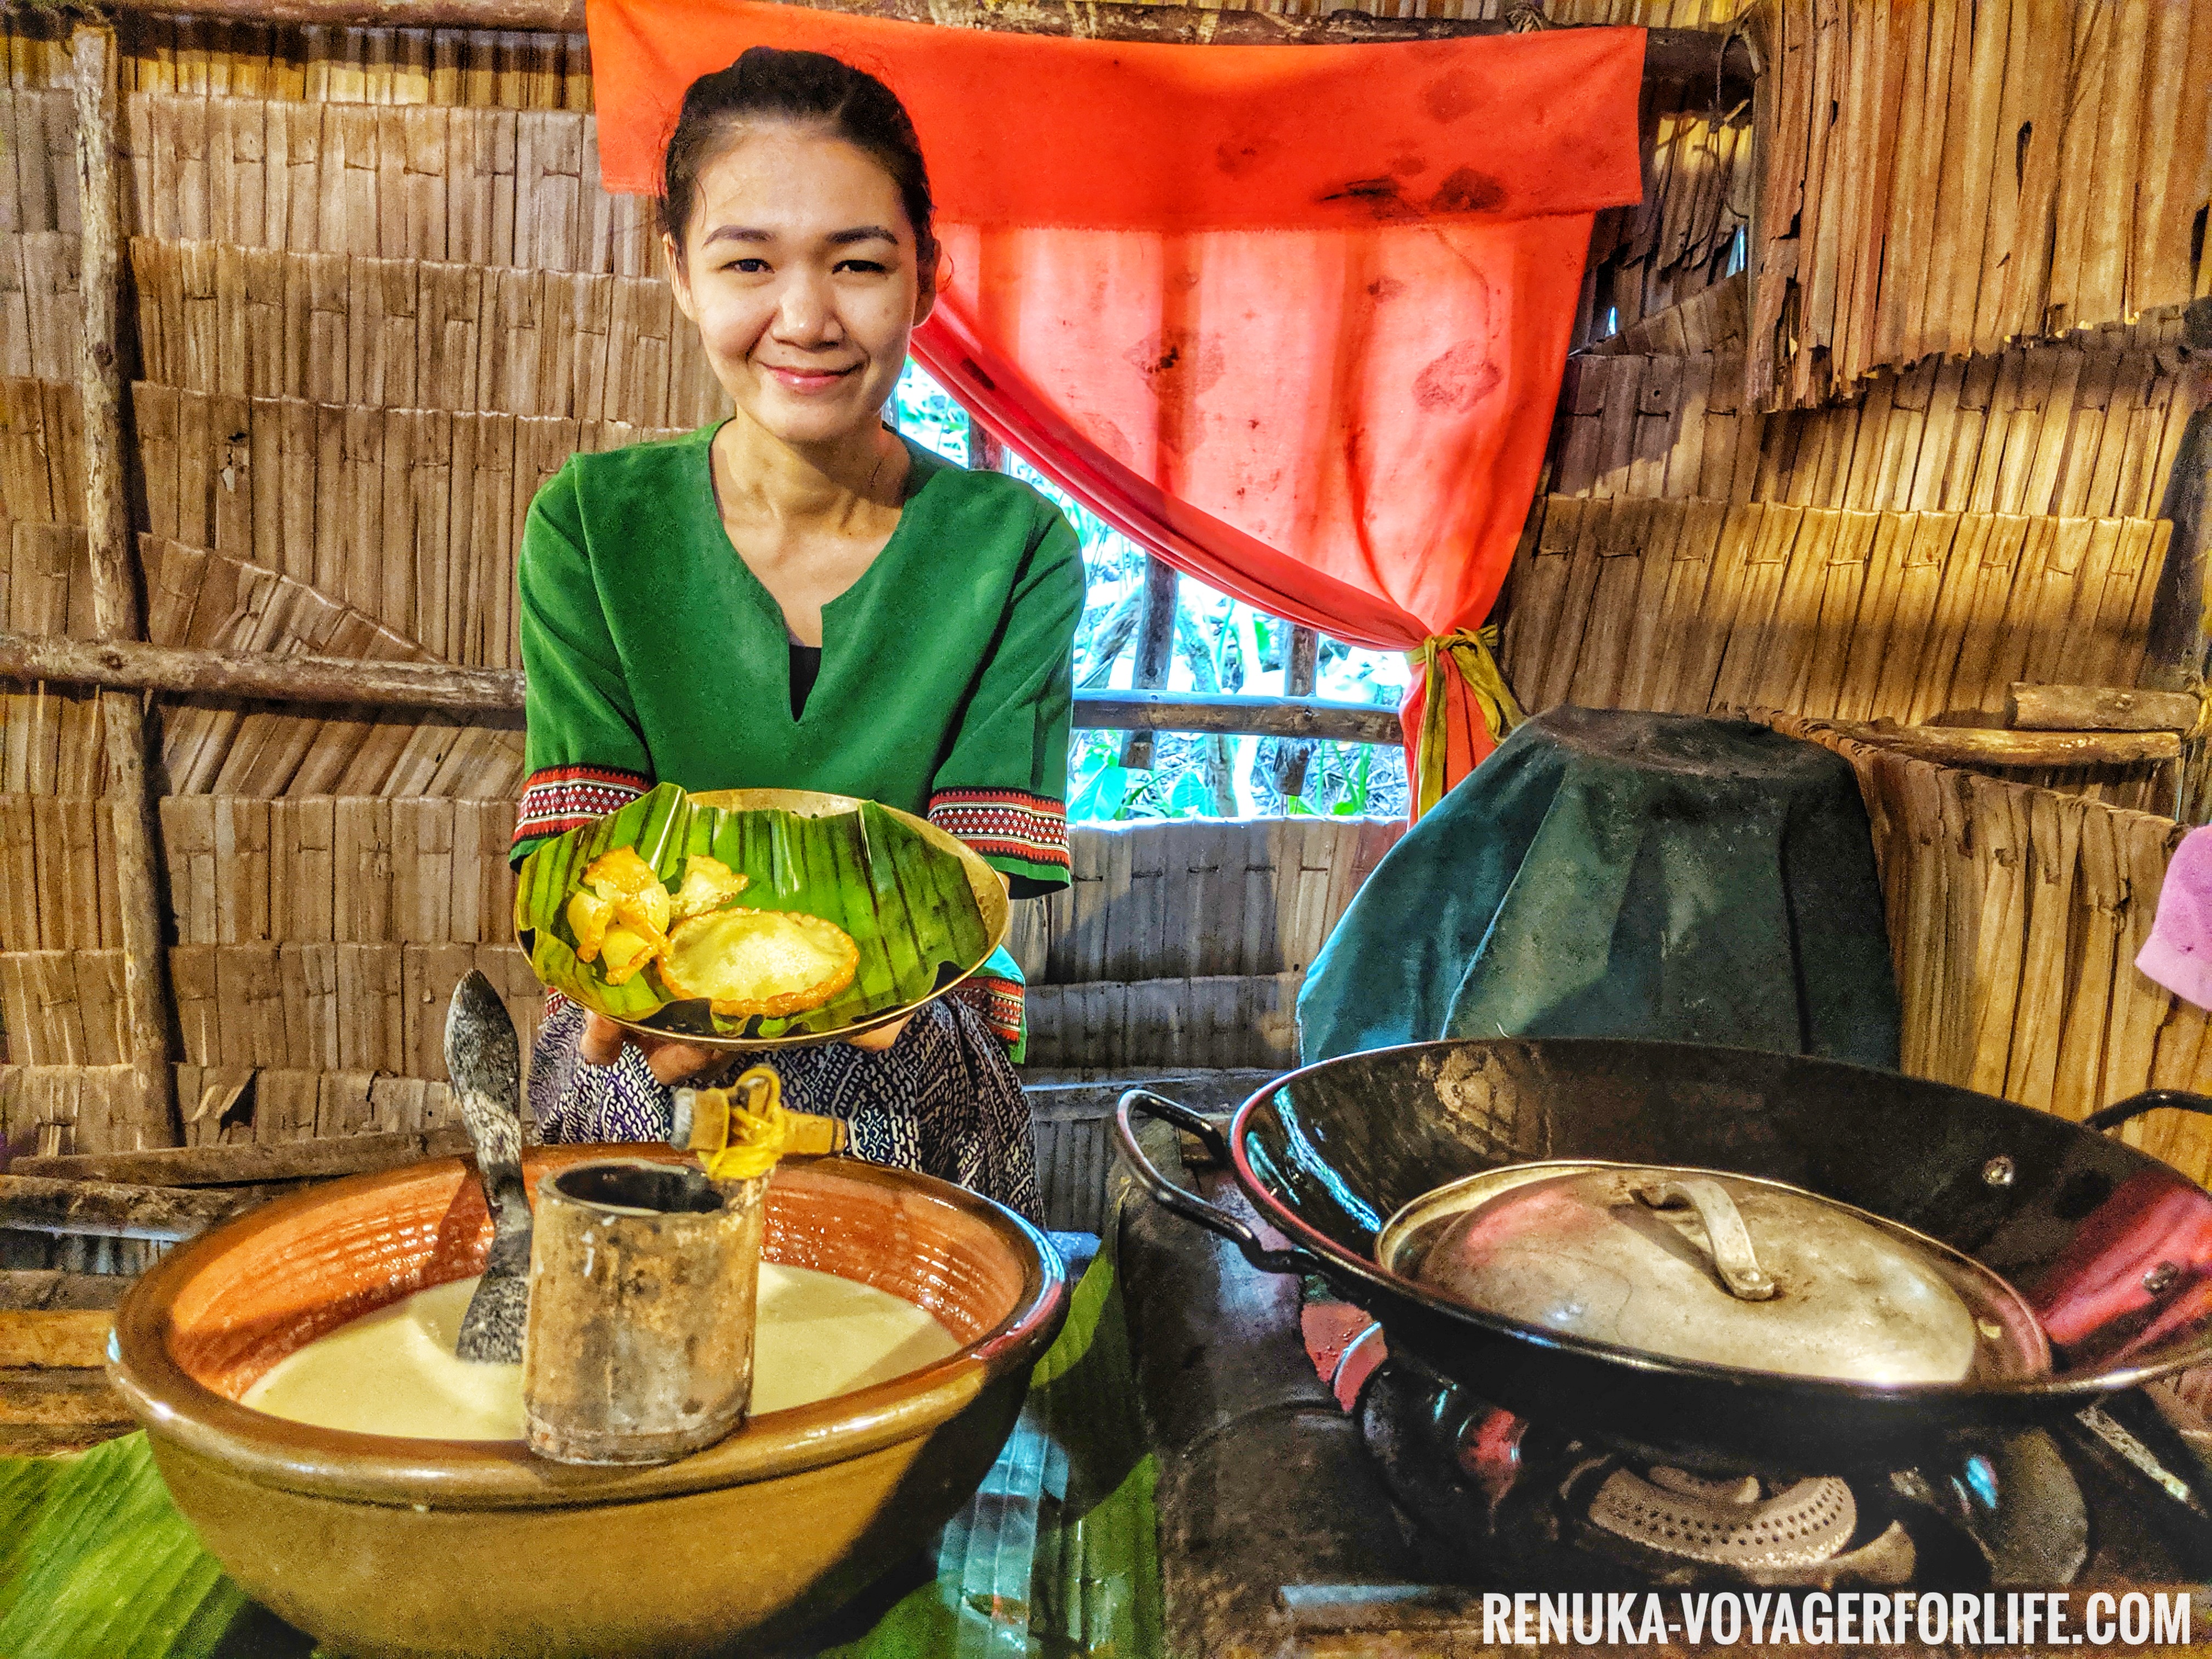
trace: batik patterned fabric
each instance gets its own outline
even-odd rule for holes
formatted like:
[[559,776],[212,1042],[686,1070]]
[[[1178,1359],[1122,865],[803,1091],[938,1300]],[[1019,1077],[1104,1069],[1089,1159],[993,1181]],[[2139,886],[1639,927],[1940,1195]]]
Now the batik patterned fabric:
[[[871,1053],[842,1042],[779,1051],[773,1056],[787,1106],[847,1121],[851,1152],[867,1161],[937,1176],[988,1196],[1035,1221],[1042,1218],[1026,1101],[1000,1040],[971,1006],[949,997],[925,1005],[888,1050]],[[542,1139],[549,1143],[665,1141],[673,1121],[672,1091],[654,1079],[639,1048],[626,1043],[615,1063],[602,1066],[584,1062],[578,1051],[586,1017],[581,1006],[555,994],[533,1049],[527,1093]],[[726,1080],[759,1056],[738,1054],[723,1069],[695,1080],[702,1086]]]

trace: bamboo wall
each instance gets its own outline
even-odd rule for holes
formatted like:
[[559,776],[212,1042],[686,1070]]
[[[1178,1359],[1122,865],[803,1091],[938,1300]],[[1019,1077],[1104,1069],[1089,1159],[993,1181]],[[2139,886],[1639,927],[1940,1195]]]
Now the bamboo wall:
[[[1549,485],[1513,576],[1504,659],[1533,707],[1556,697],[1875,714],[1990,694],[2013,662],[2131,677],[2166,532],[2149,518],[2193,391],[2161,311],[2202,285],[2176,264],[2175,216],[2204,195],[2185,154],[2128,204],[2125,233],[2098,231],[2020,287],[2000,239],[1951,242],[1946,295],[2004,275],[1996,333],[1915,331],[1887,276],[1843,307],[1813,303],[1966,210],[1921,188],[1997,130],[1969,91],[1989,84],[1990,36],[1953,44],[1942,142],[1923,118],[1909,143],[1841,106],[1813,141],[1840,48],[1900,113],[1924,93],[1893,40],[1771,0],[1755,19],[1779,72],[1754,110],[1647,107],[1645,203],[1599,217],[1577,338],[1619,329],[1571,373]],[[587,56],[580,37],[399,29],[293,29],[131,17],[123,23],[125,194],[137,332],[131,397],[149,638],[160,643],[513,665],[512,559],[523,507],[565,455],[695,424],[719,399],[660,285],[640,206],[599,192]],[[416,1127],[447,1118],[434,1019],[453,975],[484,965],[527,1024],[536,990],[506,939],[505,840],[521,761],[514,723],[156,697],[184,1136],[205,1140]],[[1032,978],[1033,1061],[1053,1069],[1284,1064],[1298,981],[1392,826],[1294,822],[1079,832],[1071,892],[1020,911],[1015,945]],[[66,690],[0,687],[0,843],[13,884],[0,902],[0,1125],[15,1147],[55,1123],[87,1152],[164,1138],[118,1112],[118,927],[100,849],[113,840],[93,702]],[[80,323],[68,51],[50,16],[12,12],[0,37],[0,607],[14,631],[88,633],[75,352]],[[2138,9],[2084,9],[2066,54],[2070,104],[2008,81],[1998,113],[2028,111],[2057,156],[2147,155],[2145,115],[2199,46]],[[1553,21],[1724,27],[1735,0],[1552,0]],[[2110,172],[2057,167],[2019,203],[2085,227],[2117,198]],[[2074,811],[2143,781],[2072,780]],[[1503,0],[1376,9],[1496,16]],[[1885,183],[1848,214],[1844,189],[1878,162]],[[2060,327],[2099,331],[2055,345],[2007,346]],[[1979,356],[1913,366],[1946,346]]]
[[1595,217],[1573,338],[1589,346],[1698,301],[1710,302],[1745,258],[1757,179],[1748,107],[1713,107],[1713,88],[1686,87],[1669,108],[1648,95],[1639,113],[1644,191],[1640,204],[1601,210]]
[[[2132,966],[2150,930],[2167,860],[2182,830],[2172,820],[2044,788],[1934,764],[1838,735],[1813,720],[1768,714],[1778,729],[1822,744],[1853,764],[1869,811],[1904,1009],[1904,1066],[1908,1072],[1997,1095],[2077,1121],[2096,1108],[2154,1086],[2212,1092],[2212,1058],[2205,1012],[2167,994]],[[2203,1182],[2212,1181],[2212,1122],[2191,1114],[2160,1111],[2125,1127],[2122,1137]]]
[[2153,0],[1930,0],[1907,6],[1838,4],[1832,0],[1763,0],[1747,13],[1767,64],[1756,121],[1765,154],[1752,241],[1747,397],[1759,406],[1815,404],[1850,391],[1873,372],[1937,355],[1992,354],[2013,340],[2136,318],[2212,291],[2202,258],[2204,210],[2212,196],[2212,9]]
[[[2173,841],[2174,768],[2163,763],[1977,775],[1855,739],[1881,722],[1999,725],[2014,682],[2129,686],[2176,667],[2147,662],[2148,624],[2175,528],[2159,516],[2211,375],[2185,347],[2180,305],[2209,289],[2202,231],[2212,182],[2212,8],[2022,0],[1896,8],[1764,0],[1746,15],[1769,65],[1755,103],[1749,270],[1705,283],[1711,243],[1657,234],[1647,270],[1669,251],[1693,279],[1665,310],[1623,302],[1620,330],[1570,360],[1540,495],[1508,580],[1501,660],[1522,702],[1750,713],[1850,758],[1872,815],[1904,1006],[1905,1068],[2075,1117],[2153,1084],[2201,1088],[2204,1019],[2133,969]],[[1647,197],[1638,224],[1720,225],[1741,198],[1715,189],[1705,155],[1669,200]],[[2212,1134],[2168,1113],[2130,1134],[2201,1178],[2212,1170]]]

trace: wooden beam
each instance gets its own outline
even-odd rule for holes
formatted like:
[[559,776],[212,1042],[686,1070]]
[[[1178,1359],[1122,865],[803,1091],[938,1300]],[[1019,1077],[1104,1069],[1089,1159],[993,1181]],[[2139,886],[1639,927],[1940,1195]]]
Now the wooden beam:
[[1384,708],[1301,700],[1121,691],[1078,694],[1074,724],[1082,727],[1297,738],[1394,745],[1403,740],[1395,710]]
[[2077,732],[2098,731],[2188,732],[2196,726],[2202,700],[2191,693],[2118,688],[2014,684],[2008,695],[2008,724],[2016,730]]
[[[517,714],[523,708],[523,676],[517,672],[430,664],[185,649],[0,633],[0,678],[301,703],[418,708],[463,713]],[[1396,714],[1392,709],[1315,700],[1081,690],[1075,696],[1075,725],[1079,727],[1287,737],[1394,744],[1401,740]]]
[[[135,641],[143,633],[135,544],[125,496],[125,471],[131,450],[124,419],[123,234],[118,175],[118,52],[112,27],[80,24],[72,37],[80,221],[80,388],[86,472],[86,507],[94,630],[104,641]],[[156,786],[149,781],[145,710],[138,696],[117,689],[99,696],[106,764],[106,797],[114,805],[116,853],[113,873],[121,933],[127,1055],[132,1076],[130,1127],[142,1146],[173,1145],[181,1137],[174,1097],[156,822]]]
[[1920,758],[1961,767],[2039,768],[2131,763],[2178,759],[2181,751],[2180,738],[2173,732],[2051,732],[1922,726],[1904,728],[1829,720],[1822,723],[1853,739],[1891,747]]
[[104,1364],[106,1340],[113,1322],[108,1310],[0,1310],[0,1368],[98,1368]]
[[0,634],[0,678],[93,684],[154,691],[231,696],[295,703],[425,708],[459,712],[519,711],[523,706],[523,676],[520,672],[459,667],[444,664],[368,660],[263,653],[179,649],[118,641],[96,642],[62,637]]
[[[1319,643],[1318,631],[1306,627],[1292,626],[1285,669],[1285,694],[1291,697],[1310,698],[1316,686]],[[1285,800],[1302,794],[1313,750],[1310,743],[1287,743],[1278,747],[1270,772],[1278,796]]]
[[272,1195],[265,1188],[247,1188],[204,1191],[0,1175],[0,1226],[63,1234],[173,1242],[190,1237]]
[[[1321,16],[1182,5],[1066,0],[787,0],[814,9],[892,21],[1062,38],[1186,45],[1346,45],[1446,40],[1511,33],[1510,21],[1386,17],[1342,9]],[[270,23],[581,33],[586,27],[585,0],[120,0],[118,10]],[[1738,34],[1692,28],[1647,30],[1645,79],[1670,87],[1715,87],[1723,107],[1748,98],[1757,71],[1747,42]]]
[[10,1165],[10,1174],[57,1180],[92,1181],[174,1188],[199,1188],[331,1177],[381,1170],[431,1158],[468,1155],[471,1145],[465,1129],[451,1128],[422,1132],[349,1135],[291,1142],[168,1148],[147,1152],[20,1158]]

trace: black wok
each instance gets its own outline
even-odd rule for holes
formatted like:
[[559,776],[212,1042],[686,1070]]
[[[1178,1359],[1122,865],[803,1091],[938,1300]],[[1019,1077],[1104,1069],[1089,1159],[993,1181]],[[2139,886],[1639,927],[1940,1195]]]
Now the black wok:
[[[2160,1105],[2212,1112],[2212,1101],[2160,1090],[2115,1105],[2081,1125],[1956,1087],[1832,1061],[1704,1046],[1595,1038],[1436,1042],[1347,1056],[1294,1072],[1246,1101],[1227,1130],[1142,1090],[1124,1096],[1118,1116],[1124,1158],[1155,1200],[1234,1242],[1263,1271],[1316,1274],[1380,1319],[1392,1349],[1512,1411],[1694,1466],[1823,1472],[1910,1466],[1956,1433],[2051,1425],[2104,1395],[2212,1358],[2212,1196],[2169,1166],[2096,1132]],[[1784,1182],[1905,1224],[1970,1255],[2021,1291],[2051,1339],[2051,1372],[2025,1382],[1881,1386],[1757,1372],[1661,1358],[1526,1326],[1458,1306],[1374,1263],[1376,1231],[1400,1206],[1443,1183],[1504,1164],[1582,1157],[1729,1171]],[[1166,1181],[1139,1152],[1130,1118],[1137,1112],[1171,1120],[1213,1144],[1258,1213],[1291,1243],[1273,1250],[1243,1222]]]

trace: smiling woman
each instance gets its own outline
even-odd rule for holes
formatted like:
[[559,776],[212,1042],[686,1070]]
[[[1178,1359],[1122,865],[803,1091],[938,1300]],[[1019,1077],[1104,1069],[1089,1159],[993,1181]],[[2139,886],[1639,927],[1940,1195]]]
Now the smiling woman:
[[[1078,541],[1058,509],[1016,479],[958,469],[897,437],[880,419],[936,292],[939,257],[921,146],[896,97],[873,78],[823,55],[757,48],[690,87],[665,158],[660,216],[672,285],[736,412],[727,420],[674,441],[572,459],[532,503],[519,563],[531,777],[519,815],[515,854],[664,781],[691,788],[804,787],[875,799],[928,817],[970,842],[1027,897],[1066,883],[1064,804],[1073,635],[1085,592]],[[848,1119],[860,1154],[956,1179],[1033,1214],[1036,1203],[1024,1102],[1007,1054],[1021,1040],[1020,976],[1003,951],[968,986],[890,1032],[778,1058],[793,1104]],[[691,1046],[640,1040],[569,1004],[550,1008],[532,1066],[532,1106],[548,1139],[660,1139],[672,1117],[668,1086],[723,1060]]]

